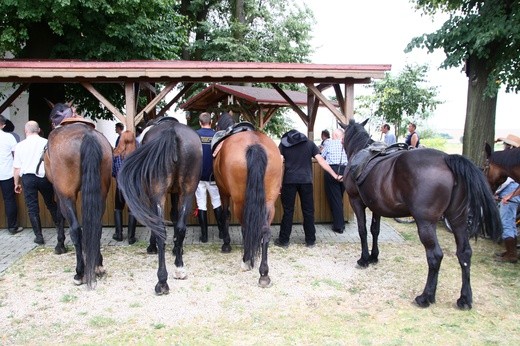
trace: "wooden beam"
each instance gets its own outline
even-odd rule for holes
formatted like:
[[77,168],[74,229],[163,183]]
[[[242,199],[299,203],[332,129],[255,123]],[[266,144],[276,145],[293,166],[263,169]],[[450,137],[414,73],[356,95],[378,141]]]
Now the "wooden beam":
[[187,83],[172,99],[167,105],[162,108],[158,114],[158,117],[164,116],[167,110],[168,111],[171,107],[171,106],[179,100],[194,84],[192,83]]
[[273,116],[274,115],[276,111],[279,107],[269,107],[266,112],[263,116],[263,121],[264,125],[260,128],[266,127],[265,126]]
[[136,108],[136,100],[135,83],[131,82],[125,82],[125,89],[126,111],[126,128],[131,131],[135,133],[135,128],[136,120],[135,122]]
[[340,84],[334,84],[334,88],[337,100],[340,107],[342,113],[346,115],[345,110],[346,108],[345,99],[343,96],[342,91],[339,85]]
[[277,84],[273,83],[271,83],[271,84],[275,90],[277,90],[280,95],[287,101],[291,107],[300,117],[307,127],[309,123],[309,119],[308,117],[292,100]]
[[0,106],[0,114],[11,105],[18,96],[29,87],[30,83],[24,83],[26,84],[22,84],[8,97]]
[[345,108],[344,112],[346,116],[346,122],[350,121],[350,119],[353,119],[354,111],[354,85],[352,84],[345,84]]
[[313,84],[305,84],[310,91],[327,107],[338,120],[346,125],[347,121],[346,116],[339,111]]
[[139,123],[144,116],[144,113],[147,113],[155,107],[177,84],[177,82],[172,82],[168,84],[167,84],[159,94],[135,116],[135,123]]
[[100,103],[104,105],[114,116],[116,118],[122,123],[126,123],[126,117],[109,101],[100,93],[93,87],[93,85],[87,82],[81,82],[80,84],[94,96],[98,99]]

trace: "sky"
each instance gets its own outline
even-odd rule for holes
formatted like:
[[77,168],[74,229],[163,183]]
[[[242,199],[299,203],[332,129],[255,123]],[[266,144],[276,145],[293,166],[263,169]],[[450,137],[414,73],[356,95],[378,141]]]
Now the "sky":
[[[446,15],[439,15],[434,20],[415,11],[408,0],[304,0],[313,11],[317,22],[314,30],[312,43],[316,50],[312,57],[312,63],[343,64],[392,64],[391,74],[398,74],[406,64],[428,64],[430,68],[428,77],[432,86],[438,86],[439,94],[437,98],[445,103],[439,106],[427,124],[430,128],[441,129],[463,129],[466,109],[467,87],[467,79],[461,67],[447,70],[438,68],[444,59],[444,53],[440,50],[429,55],[425,49],[416,49],[409,53],[404,53],[405,47],[413,37],[436,31],[446,19]],[[498,94],[497,105],[496,128],[498,133],[505,129],[520,129],[520,118],[516,113],[520,106],[520,94],[507,94],[502,91]],[[355,96],[363,92],[363,87],[355,85]],[[321,133],[321,129],[317,123],[315,132]]]

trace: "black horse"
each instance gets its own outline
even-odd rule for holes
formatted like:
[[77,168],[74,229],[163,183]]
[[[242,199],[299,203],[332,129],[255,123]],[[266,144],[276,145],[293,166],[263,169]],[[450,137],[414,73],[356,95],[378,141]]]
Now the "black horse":
[[166,230],[164,215],[165,200],[167,194],[173,192],[178,195],[178,204],[172,208],[178,207],[178,215],[174,229],[175,278],[186,279],[186,273],[182,257],[183,253],[183,243],[186,232],[186,219],[192,204],[193,197],[200,178],[202,163],[202,148],[200,138],[192,128],[166,117],[155,122],[154,126],[149,129],[145,135],[146,143],[140,147],[125,159],[124,163],[118,175],[118,184],[129,207],[136,219],[149,228],[156,237],[159,262],[159,266],[157,274],[159,280],[155,287],[155,291],[158,295],[170,293],[167,281],[168,275],[165,263],[165,252]]
[[[416,303],[423,308],[435,302],[438,275],[443,255],[436,234],[436,224],[443,215],[452,227],[457,247],[456,253],[462,272],[462,282],[461,295],[457,302],[458,308],[467,309],[472,308],[472,292],[470,282],[470,271],[472,251],[469,241],[470,236],[476,236],[481,228],[490,236],[497,239],[501,232],[501,225],[497,207],[482,171],[467,159],[459,155],[451,155],[432,149],[398,150],[392,154],[384,155],[391,150],[380,149],[371,150],[370,146],[374,142],[364,128],[366,121],[359,125],[352,120],[346,125],[341,125],[345,128],[344,147],[349,159],[349,164],[344,177],[344,183],[357,220],[362,249],[361,257],[357,262],[361,268],[378,261],[378,237],[380,229],[380,217],[396,217],[413,216],[416,222],[420,239],[425,248],[429,271],[423,293],[415,298]],[[373,213],[371,232],[373,239],[372,250],[370,255],[367,242],[366,216],[365,211],[367,206]]]

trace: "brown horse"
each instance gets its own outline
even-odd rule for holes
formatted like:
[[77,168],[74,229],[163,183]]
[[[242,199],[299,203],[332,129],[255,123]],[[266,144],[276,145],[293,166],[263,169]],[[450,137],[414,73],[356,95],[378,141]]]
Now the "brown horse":
[[486,162],[485,160],[484,172],[487,178],[492,191],[496,191],[499,186],[509,177],[518,182],[520,181],[520,148],[513,148],[505,150],[493,152],[491,146],[485,142]]
[[[72,117],[74,113],[69,104],[57,103],[51,112],[51,119],[56,127],[49,133],[47,149],[44,156],[44,161],[46,176],[53,184],[59,207],[60,212],[64,215],[70,226],[70,236],[76,251],[76,274],[73,281],[77,284],[86,283],[89,288],[93,287],[96,281],[96,275],[102,275],[104,271],[102,267],[102,257],[100,251],[100,239],[102,231],[102,217],[104,212],[106,197],[110,187],[112,166],[112,148],[107,139],[90,125],[78,118],[78,122],[70,122],[65,125],[59,125],[65,117]],[[81,189],[81,199],[82,221],[78,222],[76,202]]]
[[[384,150],[369,147],[373,142],[363,126],[366,122],[359,124],[352,120],[345,127],[344,146],[349,162],[344,178],[344,183],[353,209],[356,216],[362,249],[361,257],[357,262],[361,268],[378,261],[378,239],[381,216],[394,218],[412,215],[416,221],[420,240],[425,248],[428,265],[428,275],[423,293],[415,298],[416,303],[423,308],[435,302],[435,297],[440,266],[443,256],[436,234],[436,226],[442,215],[447,219],[452,228],[457,248],[456,252],[462,272],[462,285],[460,298],[456,301],[458,308],[472,308],[472,292],[470,282],[470,271],[472,251],[469,241],[470,236],[476,236],[481,228],[496,240],[501,232],[501,224],[497,207],[483,174],[471,161],[459,155],[451,155],[432,149],[400,150],[393,154],[384,155]],[[371,229],[373,240],[371,255],[368,248],[365,210],[368,206],[373,215]]]
[[[242,266],[245,271],[254,268],[254,261],[262,247],[261,263],[259,267],[260,276],[259,283],[260,287],[267,287],[271,284],[268,272],[267,254],[271,233],[270,226],[275,214],[275,202],[280,192],[282,177],[282,160],[278,148],[272,139],[259,131],[246,130],[234,134],[224,140],[214,159],[213,163],[215,178],[220,193],[224,215],[228,215],[231,202],[235,216],[241,223],[244,249]],[[223,252],[231,252],[229,230],[229,219],[224,220],[224,243],[222,247]]]
[[159,267],[157,272],[158,282],[155,287],[155,294],[160,295],[169,293],[168,276],[165,260],[166,223],[164,214],[166,195],[174,191],[178,197],[178,204],[172,208],[177,207],[178,212],[174,229],[174,244],[175,268],[174,277],[178,279],[185,279],[187,276],[183,261],[183,243],[186,232],[186,219],[192,205],[192,201],[200,178],[202,163],[202,147],[200,137],[193,129],[168,117],[164,117],[154,122],[152,127],[145,134],[142,145],[126,158],[118,175],[118,185],[129,207],[136,219],[152,230],[151,240],[156,238]]

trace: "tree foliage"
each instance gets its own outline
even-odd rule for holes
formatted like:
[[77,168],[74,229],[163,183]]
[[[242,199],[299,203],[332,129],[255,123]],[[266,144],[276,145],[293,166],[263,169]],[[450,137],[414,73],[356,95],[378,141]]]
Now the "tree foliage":
[[[17,58],[70,59],[115,61],[136,60],[168,60],[173,59],[216,61],[288,62],[307,62],[311,52],[310,39],[314,17],[307,7],[300,7],[297,0],[150,0],[146,1],[132,0],[5,0],[0,3],[0,54],[11,53]],[[92,117],[111,118],[111,114],[91,95],[78,85],[69,84],[65,89],[65,100],[73,99],[79,110],[88,112]],[[124,108],[124,94],[120,85],[96,84],[96,88],[112,103],[122,111]],[[273,131],[280,127],[280,119],[272,121]]]
[[396,77],[390,73],[386,73],[384,78],[380,80],[372,82],[368,87],[373,89],[373,94],[362,96],[358,98],[362,112],[369,110],[371,116],[375,116],[381,122],[386,122],[394,125],[396,132],[396,136],[406,134],[406,125],[410,122],[416,122],[419,120],[428,118],[431,114],[441,102],[437,99],[438,91],[436,86],[427,86],[427,81],[428,65],[406,65],[403,70]]
[[428,49],[430,53],[437,49],[443,49],[447,57],[441,65],[446,68],[461,66],[473,55],[486,61],[490,71],[487,81],[486,96],[495,96],[500,87],[504,85],[507,91],[519,92],[520,85],[520,2],[511,0],[488,0],[484,1],[466,0],[415,0],[416,7],[423,10],[425,14],[430,15],[440,12],[450,13],[449,19],[436,32],[415,37],[408,46],[407,51],[417,47]]
[[436,32],[413,38],[407,47],[408,51],[416,47],[425,48],[430,52],[436,49],[443,49],[447,57],[441,65],[446,68],[464,65],[468,79],[468,100],[462,153],[478,164],[483,163],[484,158],[482,154],[484,142],[493,143],[496,107],[496,96],[500,86],[505,86],[506,91],[518,92],[520,87],[520,1],[508,0],[414,0],[417,9],[423,10],[425,14],[429,15],[444,11],[451,16]]

